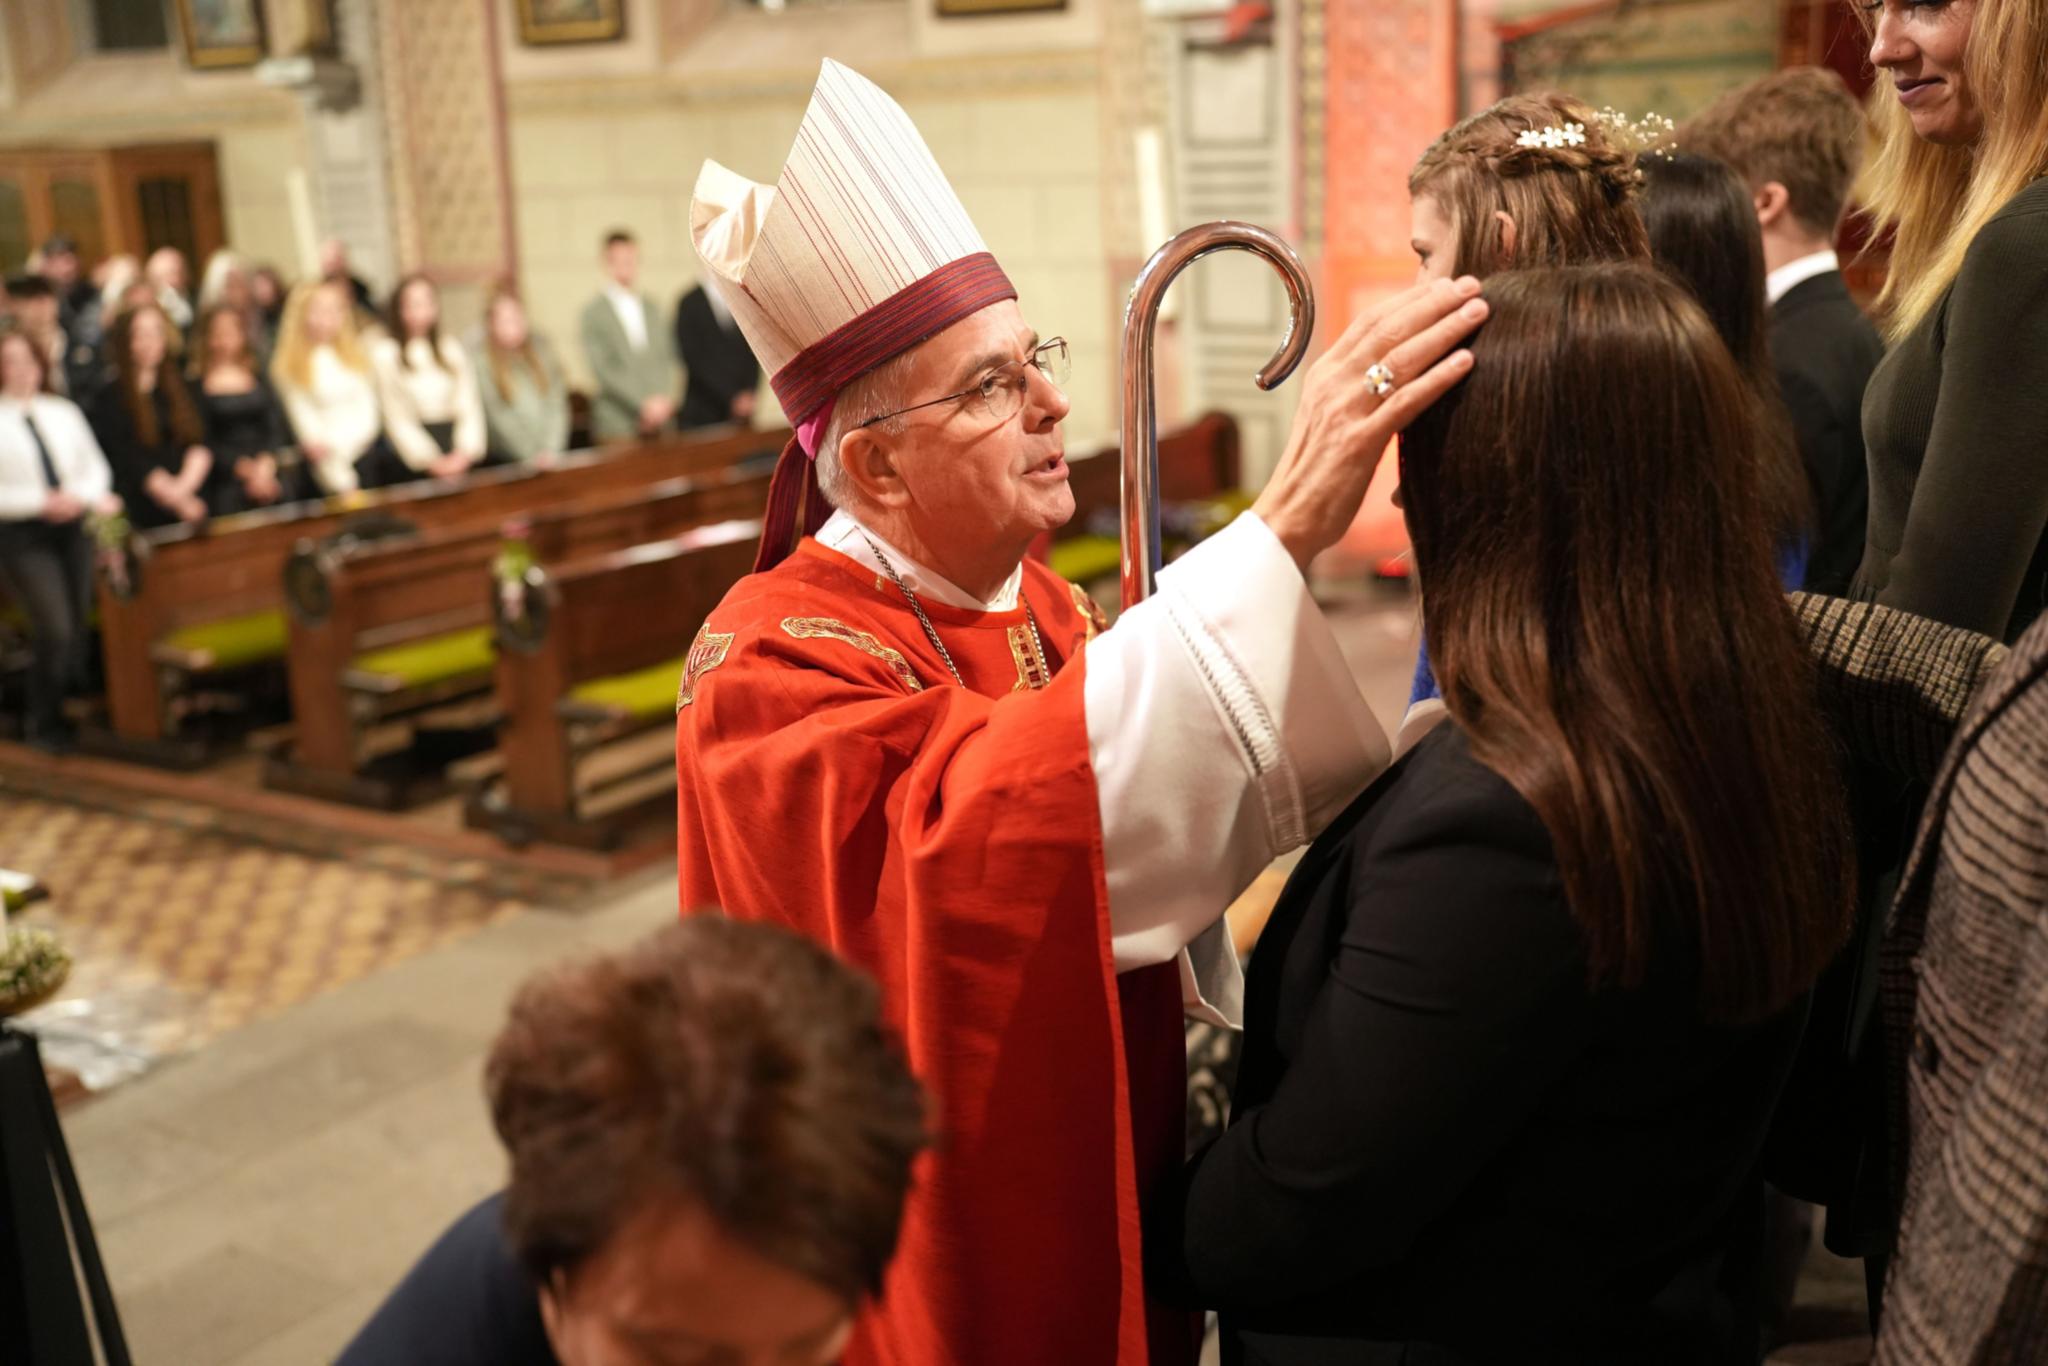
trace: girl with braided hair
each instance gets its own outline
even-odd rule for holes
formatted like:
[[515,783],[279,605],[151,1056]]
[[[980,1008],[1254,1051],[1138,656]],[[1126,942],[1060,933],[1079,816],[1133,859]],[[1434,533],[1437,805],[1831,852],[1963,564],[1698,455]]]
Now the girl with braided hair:
[[1649,241],[1636,203],[1642,180],[1634,149],[1615,137],[1607,123],[1575,98],[1555,92],[1510,96],[1454,125],[1426,150],[1410,174],[1412,242],[1423,279],[1492,274],[1505,269],[1650,259]]

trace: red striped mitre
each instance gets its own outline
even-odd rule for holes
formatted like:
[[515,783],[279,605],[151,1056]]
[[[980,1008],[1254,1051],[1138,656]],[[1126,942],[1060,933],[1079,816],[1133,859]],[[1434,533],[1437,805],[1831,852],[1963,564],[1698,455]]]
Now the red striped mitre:
[[884,91],[843,65],[826,60],[782,174],[774,186],[760,185],[710,160],[701,170],[691,205],[692,241],[706,273],[715,279],[792,423],[800,423],[848,382],[982,307],[1016,296],[909,117]]
[[[710,160],[703,165],[691,202],[691,233],[699,260],[734,314],[808,454],[842,387],[974,312],[1018,295],[986,246],[907,114],[882,90],[844,65],[826,59],[786,164],[773,187],[754,182]],[[808,468],[778,469],[764,534],[764,565],[787,553],[785,516],[795,504],[798,536],[824,515]]]

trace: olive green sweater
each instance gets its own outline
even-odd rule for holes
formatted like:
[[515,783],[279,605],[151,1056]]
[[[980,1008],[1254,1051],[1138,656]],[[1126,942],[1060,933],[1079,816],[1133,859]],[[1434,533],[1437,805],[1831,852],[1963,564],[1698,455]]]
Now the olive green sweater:
[[2048,177],[2017,194],[1977,235],[1950,290],[1926,318],[1892,347],[1873,374],[1862,406],[1870,485],[1868,533],[1855,593],[1885,605],[2011,642],[2048,606],[2048,301]]

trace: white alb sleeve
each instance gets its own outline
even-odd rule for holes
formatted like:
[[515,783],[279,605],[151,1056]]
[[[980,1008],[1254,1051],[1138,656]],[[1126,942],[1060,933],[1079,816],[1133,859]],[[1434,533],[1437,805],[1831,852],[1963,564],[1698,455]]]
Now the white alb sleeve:
[[1102,820],[1114,959],[1119,972],[1180,959],[1185,1002],[1191,1014],[1235,1027],[1241,1020],[1242,972],[1221,914],[1272,860],[1312,839],[1388,764],[1390,749],[1298,568],[1262,519],[1248,512],[1162,572],[1157,592],[1089,645],[1083,702]]

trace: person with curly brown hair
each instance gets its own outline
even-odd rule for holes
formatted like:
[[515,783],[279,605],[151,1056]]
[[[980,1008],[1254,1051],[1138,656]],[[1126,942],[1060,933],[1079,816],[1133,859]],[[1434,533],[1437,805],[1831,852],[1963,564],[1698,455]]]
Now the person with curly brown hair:
[[774,926],[736,922],[714,912],[692,915],[622,951],[545,971],[522,987],[487,1062],[485,1080],[491,1115],[511,1164],[507,1188],[463,1214],[424,1256],[339,1357],[338,1366],[582,1366],[641,1361],[817,1366],[837,1359],[863,1303],[878,1294],[894,1250],[914,1161],[928,1143],[925,1097],[883,1021],[876,985],[810,941]]

